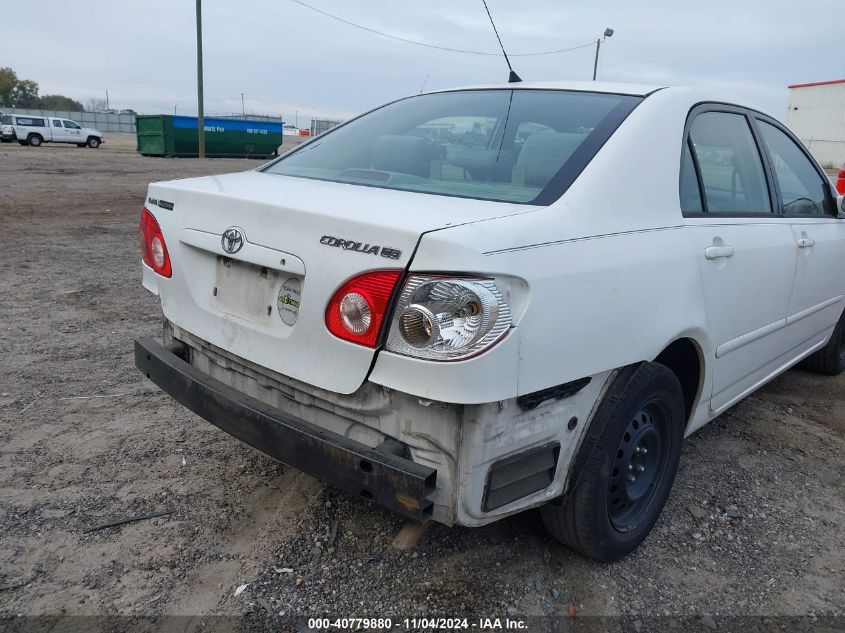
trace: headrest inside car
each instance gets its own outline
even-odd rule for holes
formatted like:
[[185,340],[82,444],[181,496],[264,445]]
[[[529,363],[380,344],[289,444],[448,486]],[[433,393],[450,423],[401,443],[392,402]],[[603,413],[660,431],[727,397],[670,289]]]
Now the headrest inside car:
[[516,167],[524,176],[525,185],[537,184],[544,186],[569,158],[575,150],[583,141],[586,135],[577,133],[557,132],[550,130],[542,130],[529,136],[524,143],[516,162]]
[[373,169],[410,174],[422,177],[429,177],[431,161],[436,157],[437,149],[429,140],[418,136],[396,135],[381,135],[373,142],[371,160]]

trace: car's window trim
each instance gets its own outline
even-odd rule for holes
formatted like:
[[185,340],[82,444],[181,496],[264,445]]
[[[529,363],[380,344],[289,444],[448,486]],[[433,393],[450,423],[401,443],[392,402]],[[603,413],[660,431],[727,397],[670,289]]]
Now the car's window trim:
[[[690,135],[687,135],[685,142],[686,150],[690,155],[696,179],[702,212],[685,212],[686,215],[705,215],[709,214],[709,210],[704,192],[704,185],[699,164],[697,155],[694,150],[694,146]],[[681,174],[683,170],[683,152],[682,157]],[[680,179],[679,186],[680,188]]]
[[[692,123],[698,115],[708,112],[718,112],[741,115],[745,120],[754,141],[763,170],[769,197],[770,213],[744,212],[725,212],[713,213],[708,211],[700,212],[685,212],[681,209],[684,218],[699,218],[703,217],[712,218],[773,218],[782,217],[782,214],[778,213],[778,202],[771,175],[768,165],[768,157],[753,121],[751,110],[737,105],[719,102],[701,102],[694,105],[688,112],[684,128],[683,138],[685,143],[691,139],[690,130]],[[693,152],[696,169],[700,184],[702,198],[706,201],[701,175],[697,160]],[[679,169],[678,190],[679,207],[680,205],[680,173],[681,165]],[[679,159],[683,162],[683,152]],[[707,209],[706,203],[702,208]]]
[[[583,90],[555,89],[524,89],[515,88],[481,88],[450,90],[426,94],[487,91],[508,89],[512,95],[516,90],[555,92],[572,92],[603,95],[620,96],[619,102],[592,131],[548,182],[534,199],[526,201],[503,200],[469,195],[451,194],[429,191],[407,190],[408,193],[478,200],[489,202],[533,206],[548,206],[560,199],[632,112],[652,93],[645,95],[634,95],[623,93]],[[283,154],[274,160],[258,168],[257,171],[266,172],[277,163],[299,151],[303,151],[320,137],[371,113],[393,104],[419,96],[411,95],[381,105],[340,124]],[[291,177],[397,191],[403,190],[372,183],[351,182],[297,175]]]
[[[809,219],[816,218],[833,218],[837,217],[835,201],[831,206],[830,189],[829,178],[803,144],[787,127],[771,117],[755,111],[750,111],[755,134],[759,135],[763,148],[767,169],[771,172],[773,189],[777,203],[780,217]],[[785,134],[794,144],[810,163],[821,180],[825,193],[826,204],[829,208],[822,214],[794,214],[787,213],[783,201],[782,193],[773,158],[763,137],[758,121],[768,124]]]

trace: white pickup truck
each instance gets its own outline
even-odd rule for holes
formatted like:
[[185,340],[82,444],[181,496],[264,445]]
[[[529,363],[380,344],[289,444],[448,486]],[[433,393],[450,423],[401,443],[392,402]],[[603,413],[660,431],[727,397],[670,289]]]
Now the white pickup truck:
[[104,141],[104,136],[101,131],[82,127],[74,121],[55,117],[13,114],[4,114],[0,119],[0,142],[12,142],[16,140],[22,145],[37,147],[47,142],[68,143],[74,143],[79,147],[98,148]]
[[136,339],[136,365],[144,375],[197,414],[268,455],[414,520],[478,526],[536,506],[553,537],[591,557],[609,562],[630,553],[649,533],[670,494],[684,438],[796,362],[831,376],[845,370],[845,211],[829,180],[797,138],[777,120],[742,102],[692,89],[591,83],[504,84],[431,93],[398,100],[347,122],[253,171],[150,184],[141,222],[143,285],[162,299],[164,341]]

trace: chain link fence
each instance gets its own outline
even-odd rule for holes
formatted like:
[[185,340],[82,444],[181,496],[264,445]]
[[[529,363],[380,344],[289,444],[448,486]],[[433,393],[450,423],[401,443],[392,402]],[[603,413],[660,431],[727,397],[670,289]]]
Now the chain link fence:
[[3,107],[1,111],[5,114],[16,114],[36,116],[64,118],[72,120],[84,127],[96,129],[102,132],[118,132],[135,133],[135,115],[129,114],[116,114],[82,111],[65,111],[21,108],[9,108]]
[[[119,114],[84,111],[65,111],[21,108],[7,108],[3,107],[0,111],[6,114],[14,114],[71,119],[84,127],[92,128],[104,132],[115,132],[136,133],[135,114]],[[212,115],[206,113],[207,117],[227,118],[245,120],[282,122],[282,117],[270,115],[233,113]],[[343,122],[340,120],[311,118],[310,123],[310,135],[314,136],[322,133]]]

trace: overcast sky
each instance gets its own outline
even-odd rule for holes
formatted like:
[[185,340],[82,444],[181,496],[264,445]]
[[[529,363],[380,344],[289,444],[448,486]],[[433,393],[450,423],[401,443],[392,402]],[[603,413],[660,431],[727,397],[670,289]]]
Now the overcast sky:
[[[565,48],[592,41],[609,26],[616,32],[601,48],[599,79],[714,88],[749,99],[780,118],[784,118],[788,84],[845,77],[845,41],[842,34],[842,0],[745,0],[693,2],[674,0],[520,0],[487,0],[507,50],[513,54]],[[332,20],[288,0],[203,0],[203,17],[206,113],[240,112],[243,91],[247,112],[283,114],[289,123],[318,115],[345,118],[394,98],[418,92],[429,74],[426,89],[506,80],[507,73],[503,58],[443,52],[387,39]],[[193,0],[92,0],[71,4],[49,1],[4,3],[0,20],[5,25],[0,43],[0,66],[11,66],[21,77],[38,81],[41,94],[62,93],[85,103],[108,92],[111,106],[144,112],[196,113],[195,21]],[[304,0],[318,8],[378,30],[440,46],[495,52],[498,47],[480,0]],[[525,80],[591,79],[594,47],[544,57],[514,57],[514,67]]]

